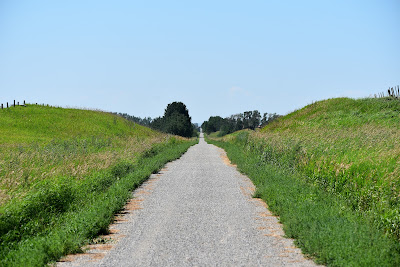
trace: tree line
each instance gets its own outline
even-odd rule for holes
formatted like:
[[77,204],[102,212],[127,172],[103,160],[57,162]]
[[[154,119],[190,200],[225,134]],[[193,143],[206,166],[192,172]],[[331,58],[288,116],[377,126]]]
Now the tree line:
[[232,115],[229,117],[223,118],[219,116],[211,116],[208,121],[203,122],[201,127],[205,133],[210,134],[210,133],[219,131],[219,135],[222,136],[239,130],[246,129],[254,129],[259,127],[263,127],[281,116],[275,113],[264,113],[262,117],[261,114],[257,109],[253,111],[246,111],[242,113]]
[[152,119],[153,118],[149,117],[142,118],[127,114],[128,113],[119,113],[115,112],[112,114],[115,114],[125,118],[126,119],[134,122],[141,125],[148,127],[150,127],[152,120]]
[[141,125],[149,127],[156,130],[180,136],[187,137],[197,136],[198,132],[198,128],[191,121],[191,117],[189,116],[189,112],[185,104],[181,102],[175,102],[168,104],[164,112],[164,116],[155,118],[148,117],[142,118],[130,115],[126,113],[114,113]]

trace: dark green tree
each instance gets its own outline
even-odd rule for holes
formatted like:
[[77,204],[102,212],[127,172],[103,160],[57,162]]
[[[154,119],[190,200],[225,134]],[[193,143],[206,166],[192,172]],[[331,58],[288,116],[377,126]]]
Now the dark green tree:
[[163,127],[164,125],[164,121],[163,117],[158,117],[154,119],[153,119],[150,125],[151,128],[161,131],[164,131]]
[[261,123],[261,127],[265,127],[263,126],[267,125],[268,119],[268,113],[264,113],[260,123]]
[[253,130],[259,126],[260,125],[261,115],[259,111],[258,110],[254,110],[251,115],[251,116],[249,124],[249,128]]
[[207,122],[203,123],[202,128],[205,133],[209,134],[213,132],[220,131],[220,130],[223,124],[224,126],[225,121],[226,120],[219,116],[211,116]]
[[250,128],[250,122],[252,115],[252,111],[245,111],[243,114],[243,128],[246,129]]
[[193,136],[193,126],[191,122],[191,118],[187,109],[185,105],[181,102],[175,102],[168,104],[165,110],[164,115],[165,116],[154,119],[151,125],[152,128],[168,133],[179,135],[185,137],[189,137]]
[[169,116],[164,118],[164,130],[165,132],[185,137],[191,137],[193,133],[193,130],[190,117],[186,117],[184,114],[178,113],[174,113]]
[[190,118],[189,113],[187,109],[185,104],[181,102],[175,102],[168,104],[166,109],[165,110],[164,117],[166,118],[172,116],[173,116],[174,113],[183,114],[185,117]]

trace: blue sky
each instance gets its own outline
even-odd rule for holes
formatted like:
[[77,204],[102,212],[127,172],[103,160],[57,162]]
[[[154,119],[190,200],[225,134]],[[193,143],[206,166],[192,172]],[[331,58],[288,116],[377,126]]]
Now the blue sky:
[[187,104],[193,122],[201,123],[214,115],[227,116],[248,110],[285,114],[318,100],[336,97],[367,97],[400,83],[400,0],[362,1],[118,1],[46,1],[0,0],[0,103],[18,101],[37,102],[66,107],[81,107],[153,117],[161,116],[167,104],[177,100]]

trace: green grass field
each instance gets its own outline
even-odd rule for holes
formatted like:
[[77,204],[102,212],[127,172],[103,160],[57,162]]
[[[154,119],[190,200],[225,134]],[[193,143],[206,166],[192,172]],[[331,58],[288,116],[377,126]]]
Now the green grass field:
[[193,139],[186,139],[157,132],[145,127],[135,124],[115,115],[96,111],[69,109],[29,105],[25,107],[13,107],[0,111],[0,266],[42,266],[57,259],[66,254],[80,251],[81,246],[91,241],[96,235],[107,232],[108,226],[113,219],[114,214],[121,209],[132,191],[167,162],[176,159],[197,141]]
[[317,258],[321,262],[331,265],[394,266],[399,265],[400,212],[400,101],[391,98],[369,99],[358,99],[339,98],[316,102],[279,119],[268,125],[260,131],[250,131],[238,132],[220,139],[214,138],[224,148],[233,150],[239,146],[238,152],[231,152],[231,157],[236,157],[237,165],[252,178],[258,188],[258,194],[280,215],[286,229],[286,234],[297,239],[298,245],[307,253]]
[[53,179],[60,176],[66,176],[80,179],[94,171],[108,168],[117,162],[126,159],[132,160],[143,151],[150,148],[153,143],[163,142],[168,136],[133,123],[114,115],[102,112],[73,109],[67,109],[30,105],[26,107],[12,107],[8,109],[0,110],[0,161],[1,165],[0,174],[0,205],[19,195],[23,195],[33,187],[36,182],[49,178]]

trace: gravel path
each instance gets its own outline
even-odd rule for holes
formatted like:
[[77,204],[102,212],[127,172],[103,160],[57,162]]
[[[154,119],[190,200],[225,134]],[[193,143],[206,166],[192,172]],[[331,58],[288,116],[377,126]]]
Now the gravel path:
[[304,258],[300,250],[294,247],[292,240],[284,238],[282,229],[276,217],[272,216],[262,201],[251,197],[254,187],[250,180],[245,176],[240,174],[229,162],[223,150],[208,144],[201,137],[199,144],[190,148],[180,159],[168,164],[159,174],[153,176],[140,188],[134,192],[134,197],[127,206],[125,212],[117,217],[116,223],[111,226],[112,241],[105,244],[90,246],[86,254],[66,257],[58,266],[219,266],[316,266],[313,262]]

